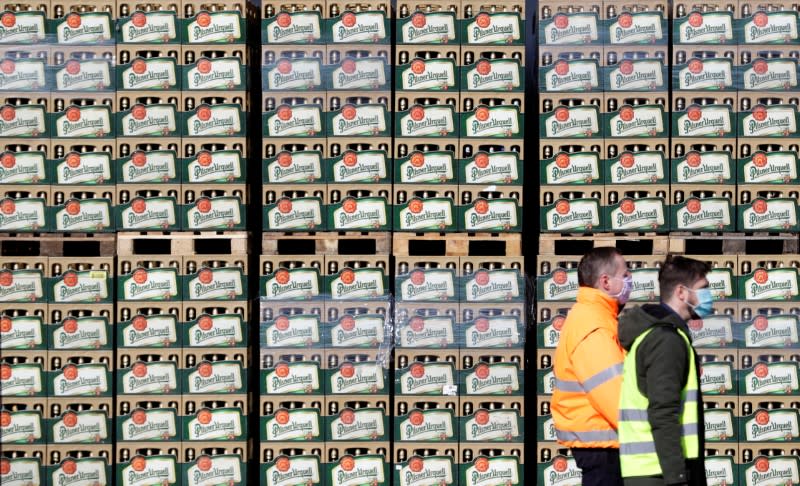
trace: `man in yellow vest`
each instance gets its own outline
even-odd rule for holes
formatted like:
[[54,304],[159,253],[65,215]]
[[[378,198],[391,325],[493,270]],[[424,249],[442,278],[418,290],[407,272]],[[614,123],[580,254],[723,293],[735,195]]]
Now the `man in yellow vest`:
[[623,357],[623,351],[618,340],[617,316],[630,294],[632,286],[631,275],[624,258],[616,248],[600,247],[590,251],[580,260],[578,268],[579,289],[576,303],[569,312],[562,328],[554,360],[555,386],[551,408],[558,442],[570,448],[577,465],[582,470],[582,486],[622,486],[619,462],[619,446],[616,432]]
[[713,299],[706,276],[710,269],[705,262],[677,256],[667,258],[659,273],[661,303],[645,305],[630,310],[620,315],[619,326],[620,342],[629,354],[625,356],[619,415],[620,464],[625,486],[698,485],[706,486],[704,460],[704,424],[699,367],[687,323],[691,319],[701,319],[712,314]]

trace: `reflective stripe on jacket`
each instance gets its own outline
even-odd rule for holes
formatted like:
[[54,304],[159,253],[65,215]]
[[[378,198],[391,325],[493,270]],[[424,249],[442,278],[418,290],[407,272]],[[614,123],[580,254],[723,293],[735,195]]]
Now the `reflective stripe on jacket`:
[[623,350],[619,344],[617,325],[618,302],[600,290],[582,286],[578,291],[577,301],[568,314],[562,328],[554,360],[555,383],[551,406],[558,442],[568,447],[619,448],[616,432],[623,359]]

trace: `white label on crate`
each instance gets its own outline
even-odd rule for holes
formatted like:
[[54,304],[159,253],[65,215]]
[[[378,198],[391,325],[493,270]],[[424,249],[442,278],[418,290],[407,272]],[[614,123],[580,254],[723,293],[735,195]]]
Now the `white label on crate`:
[[756,199],[751,206],[746,208],[743,212],[742,217],[744,224],[743,230],[772,229],[785,229],[793,227],[797,224],[797,206],[794,199],[786,199],[770,200]]
[[46,133],[46,115],[43,106],[38,105],[20,106],[5,105],[0,108],[0,137],[39,137]]
[[233,57],[234,58],[216,59],[212,60],[202,59],[193,67],[188,70],[186,78],[188,86],[184,86],[184,90],[232,90],[242,85],[243,81],[241,75],[241,62],[239,58]]
[[661,61],[657,60],[646,60],[632,61],[624,60],[616,67],[611,69],[608,80],[610,91],[654,90],[665,89],[663,73],[663,65]]
[[547,416],[544,421],[542,427],[542,440],[556,442],[557,438],[555,425],[552,416]]
[[110,15],[104,14],[82,13],[70,13],[56,27],[56,40],[57,44],[94,44],[106,42],[112,40],[112,32],[111,19]]
[[121,76],[122,84],[121,89],[128,90],[165,89],[177,86],[176,64],[174,60],[170,59],[159,59],[135,59],[128,68],[124,69]]
[[201,229],[212,228],[221,229],[232,228],[242,224],[241,205],[241,199],[238,197],[219,197],[215,198],[201,198],[187,211],[184,229]]
[[290,199],[289,197],[280,199],[274,207],[266,211],[267,227],[272,230],[289,229],[312,229],[322,224],[322,211],[320,198],[310,198]]
[[376,362],[366,362],[354,363],[346,362],[341,364],[338,370],[331,374],[329,391],[333,394],[371,394],[378,393],[385,388],[384,373],[384,368]]
[[745,394],[759,395],[760,394],[791,394],[797,391],[799,387],[798,382],[798,365],[794,362],[788,362],[786,363],[771,363],[773,364],[760,363],[756,364],[752,371],[746,373],[744,382]]
[[798,177],[797,168],[797,155],[793,152],[756,152],[750,160],[744,163],[743,170],[745,183],[752,183],[756,184],[765,183],[788,183]]
[[148,316],[140,315],[134,317],[131,322],[123,331],[121,347],[167,347],[173,345],[177,342],[177,320],[175,316],[170,314]]
[[551,138],[578,138],[591,137],[599,132],[599,113],[597,107],[592,106],[588,107],[578,107],[574,108],[558,107],[552,115],[546,116],[543,123],[546,137]]
[[387,84],[386,71],[386,64],[384,58],[378,57],[377,58],[353,59],[345,59],[340,66],[336,67],[331,74],[333,89],[351,90],[364,89],[377,89]]
[[0,89],[9,91],[20,90],[39,90],[47,86],[45,63],[43,59],[23,60],[5,59],[0,62]]
[[[600,166],[599,155],[596,153],[571,153],[562,152],[556,156],[553,163],[548,164],[546,172],[546,185],[556,184],[589,183],[600,178]],[[516,176],[516,163],[514,163],[514,171]]]
[[544,28],[544,45],[558,45],[581,44],[590,43],[598,40],[598,36],[599,32],[597,23],[597,16],[592,14],[582,15],[568,15],[561,14],[555,16],[552,22],[547,23]]
[[285,269],[279,269],[272,277],[267,279],[264,285],[262,296],[268,300],[309,299],[319,295],[319,275],[317,271],[309,269],[295,269],[290,271]]
[[120,131],[122,136],[133,136],[137,137],[152,136],[166,136],[176,130],[176,120],[177,114],[174,105],[135,105],[130,112],[122,117],[120,125]]
[[509,184],[519,179],[519,175],[518,168],[519,158],[518,154],[511,152],[500,152],[491,154],[483,153],[477,154],[464,168],[464,178],[466,184]]
[[409,301],[443,300],[447,300],[455,296],[455,287],[454,272],[445,270],[434,270],[424,271],[420,269],[412,270],[409,278],[401,281],[399,292],[400,295],[398,300]]
[[85,411],[79,413],[67,412],[58,420],[52,425],[51,440],[55,443],[97,443],[109,439],[109,433],[107,425],[108,420],[105,412],[101,411]]
[[[298,151],[296,152],[281,152],[265,169],[269,183],[280,184],[295,182],[313,182],[322,178],[322,165],[320,152],[316,151]],[[337,179],[336,182],[342,182]]]
[[146,13],[136,12],[128,21],[123,23],[120,27],[120,31],[122,36],[122,43],[167,43],[176,38],[176,17],[174,13],[150,12]]
[[407,370],[398,371],[401,391],[400,393],[404,395],[413,395],[417,394],[428,395],[443,395],[446,388],[455,386],[453,365],[446,363],[413,363]]
[[311,43],[321,39],[320,14],[304,13],[300,12],[291,14],[285,13],[279,13],[274,22],[269,23],[265,28],[268,44],[293,43]]
[[465,298],[467,302],[495,301],[500,300],[512,300],[520,297],[519,279],[520,275],[518,271],[514,270],[495,270],[491,271],[479,270],[470,278],[469,277],[464,285]]
[[449,133],[454,131],[454,113],[452,107],[426,106],[416,105],[410,109],[406,115],[402,116],[399,122],[400,135],[404,137],[431,136],[445,136]]
[[193,137],[214,136],[232,136],[242,131],[242,126],[239,105],[215,105],[213,106],[202,106],[197,109],[195,113],[189,116],[187,120],[187,136]]
[[465,333],[465,347],[470,348],[507,347],[516,345],[521,343],[518,319],[511,317],[482,317],[477,319],[466,328]]
[[43,391],[43,375],[41,366],[31,365],[2,365],[3,374],[0,378],[0,390],[3,396],[27,396],[39,394]]
[[724,408],[710,409],[704,412],[704,433],[706,441],[725,441],[735,437],[736,435],[732,411]]
[[333,182],[342,183],[376,181],[387,177],[386,165],[387,167],[386,152],[382,151],[346,151],[340,159],[333,162]]
[[107,320],[89,317],[87,318],[70,318],[64,320],[52,333],[51,349],[57,350],[78,349],[97,349],[109,345],[109,337],[107,333]]
[[362,347],[366,346],[377,347],[384,343],[384,317],[379,315],[353,316],[348,315],[341,318],[339,322],[331,330],[331,346],[336,347]]
[[751,467],[742,465],[742,475],[746,479],[745,486],[762,486],[785,485],[794,484],[800,481],[800,474],[797,457],[768,457],[762,456],[757,458]]
[[414,152],[406,161],[401,163],[400,170],[400,182],[405,183],[419,183],[444,182],[453,178],[453,152]]
[[[405,465],[397,465],[399,481],[398,486],[425,486],[451,484],[455,483],[453,475],[453,459],[446,457],[432,457],[428,456],[423,458],[416,457],[411,460]],[[422,468],[419,469],[416,461],[422,461]]]
[[517,366],[505,364],[490,364],[480,363],[465,375],[466,395],[483,395],[512,394],[520,391],[519,372]]
[[798,17],[796,12],[776,12],[768,14],[764,12],[758,12],[744,23],[742,30],[744,34],[744,44],[787,43],[798,39]]
[[714,182],[720,183],[731,178],[730,164],[731,158],[731,154],[727,152],[689,152],[683,161],[679,162],[676,167],[675,174],[677,179],[676,182],[688,184]]
[[266,486],[294,486],[302,484],[320,483],[319,456],[280,456],[274,464],[266,469]]
[[[777,410],[758,410],[751,419],[745,422],[745,437],[747,442],[780,441],[792,441],[796,440],[800,434],[800,428],[798,425],[798,414],[797,410],[787,409],[779,409]],[[707,417],[708,412],[704,413]]]
[[706,347],[722,347],[730,345],[733,341],[733,333],[731,320],[729,316],[712,316],[702,319],[693,319],[688,322],[688,327],[690,331],[693,345],[699,348]]
[[791,90],[796,89],[798,84],[797,73],[797,63],[793,60],[772,59],[768,61],[763,59],[758,59],[752,63],[752,65],[745,70],[742,76],[743,82],[743,86],[745,90]]
[[320,343],[320,321],[319,316],[315,315],[288,316],[282,315],[276,318],[272,323],[268,323],[264,329],[264,334],[263,338],[266,346],[271,348],[280,347],[311,347]]
[[455,86],[456,75],[454,62],[449,59],[443,59],[439,60],[435,59],[430,60],[414,59],[411,63],[409,68],[400,70],[401,76],[402,90],[409,90],[417,91],[426,90],[447,90]]
[[358,106],[350,105],[346,105],[341,112],[335,115],[331,120],[330,133],[334,136],[376,135],[387,130],[386,122],[385,109],[384,105],[364,105]]
[[63,162],[57,164],[56,169],[56,176],[58,184],[103,184],[111,179],[111,161],[110,154],[106,153],[89,153],[81,154],[74,152],[66,157]]
[[345,462],[344,458],[338,463],[333,466],[330,473],[331,482],[327,483],[331,486],[357,486],[367,484],[378,485],[383,483],[387,480],[384,475],[385,460],[383,455],[371,455],[369,456],[346,456],[349,460]]
[[57,114],[55,125],[56,138],[101,137],[105,137],[111,134],[111,116],[110,109],[104,106],[94,107],[82,107],[70,106],[63,115]]
[[333,211],[332,219],[329,223],[333,229],[339,230],[344,229],[379,228],[387,224],[387,208],[386,200],[382,198],[364,198],[360,199],[350,198],[346,198],[343,202],[341,207]]
[[734,465],[732,457],[726,456],[709,456],[704,459],[706,476],[708,486],[724,486],[731,485],[735,483],[734,475],[738,475],[738,470]]
[[39,317],[10,317],[3,314],[0,318],[0,349],[30,349],[43,345],[43,334],[42,319]]
[[120,219],[122,228],[128,229],[160,227],[167,228],[176,224],[176,207],[175,200],[171,198],[161,198],[159,197],[146,199],[138,197],[131,202],[130,207],[122,210],[120,214]]
[[467,91],[501,91],[512,90],[520,87],[521,83],[520,76],[521,68],[519,62],[505,61],[501,60],[491,61],[485,59],[478,61],[474,68],[469,68],[465,77],[467,84],[465,87]]
[[110,201],[106,199],[92,199],[78,200],[74,199],[67,202],[65,206],[56,208],[55,217],[56,231],[91,231],[102,230],[111,226],[111,208]]
[[242,317],[238,314],[228,314],[226,315],[205,315],[200,317],[195,324],[191,325],[188,331],[188,346],[193,347],[208,347],[227,346],[234,347],[241,346],[244,340],[243,329],[243,322]]
[[0,434],[3,444],[12,444],[16,443],[23,444],[29,444],[42,439],[42,417],[41,413],[24,411],[10,412],[3,411],[2,415],[4,419],[3,424],[0,424]]
[[551,275],[545,277],[541,287],[542,294],[545,301],[573,301],[577,298],[578,288],[579,288],[577,271],[568,271],[560,269],[554,271]]
[[781,315],[767,317],[763,316],[759,316],[754,319],[752,323],[745,328],[744,341],[747,348],[753,347],[757,348],[766,347],[792,347],[798,343],[798,317],[789,315]]
[[309,441],[321,438],[321,433],[320,425],[321,417],[318,409],[295,409],[291,410],[279,409],[272,418],[267,420],[264,431],[266,432],[266,440],[271,441],[287,441],[304,440]]
[[337,20],[331,25],[332,43],[336,44],[343,43],[372,42],[378,42],[387,38],[387,34],[384,23],[386,18],[382,12],[364,12],[358,13],[346,12]]
[[169,151],[159,151],[145,152],[137,151],[132,155],[130,159],[122,164],[120,175],[123,183],[165,182],[176,177],[176,159],[175,152]]
[[747,300],[791,300],[794,296],[798,295],[798,275],[796,270],[792,268],[782,269],[773,269],[768,271],[761,268],[755,271],[751,276],[747,276],[743,286],[745,293],[743,297]]
[[678,72],[679,90],[715,90],[729,88],[733,87],[733,62],[729,59],[702,59],[692,58],[683,69]]
[[428,199],[412,198],[406,207],[400,210],[399,215],[400,230],[427,229],[438,229],[443,230],[454,224],[453,213],[454,207],[452,199],[446,198],[436,198]]
[[629,44],[654,44],[664,38],[662,27],[663,18],[661,14],[655,13],[650,14],[646,13],[633,14],[625,13],[621,13],[609,26],[609,40],[612,45]]
[[[637,107],[625,106],[620,109],[618,113],[612,115],[610,119],[610,137],[653,137],[657,136],[664,131],[663,116],[663,108],[660,106],[641,106]],[[728,120],[728,125],[730,128],[730,120]]]
[[68,396],[97,396],[109,392],[108,368],[103,364],[75,365],[65,365],[55,376],[52,383],[51,396],[63,397]]
[[0,184],[35,184],[46,178],[45,165],[45,158],[43,152],[35,152],[19,153],[5,152],[0,157]]
[[[499,13],[491,14],[482,12],[472,20],[468,20],[465,30],[466,36],[466,44],[510,44],[521,40],[522,29],[519,15]],[[596,39],[598,31],[597,32],[596,16],[590,16],[593,20],[583,23],[586,19],[581,17],[569,19],[575,19],[576,24],[572,24],[579,29],[588,29],[593,31],[590,35]],[[554,31],[546,29],[546,33],[552,35]]]
[[123,394],[149,394],[170,393],[177,390],[177,368],[175,363],[171,362],[156,362],[150,363],[136,362],[131,369],[123,372],[121,377]]
[[60,91],[87,91],[102,90],[112,85],[112,82],[110,61],[102,60],[93,61],[89,60],[83,61],[69,60],[64,67],[55,73],[56,89]]
[[427,317],[415,316],[410,319],[407,324],[399,329],[398,334],[398,338],[402,347],[446,347],[455,343],[454,324],[453,319],[448,317]]
[[210,152],[204,151],[199,153],[196,158],[187,164],[187,172],[186,177],[190,183],[213,182],[229,182],[242,177],[242,158],[241,153],[237,150],[231,150],[227,151],[222,151]]
[[723,14],[692,12],[685,21],[679,24],[679,30],[678,35],[680,43],[704,44],[708,43],[713,44],[717,44],[726,43],[732,40],[734,35],[733,24],[733,16],[729,13]]
[[[519,418],[517,412],[506,410],[478,410],[474,416],[467,418],[464,428],[467,435],[461,439],[466,442],[503,441],[510,441],[522,434],[519,425]],[[544,440],[550,440],[546,436]]]
[[27,486],[41,484],[43,483],[40,473],[40,468],[41,464],[39,460],[31,458],[14,458],[5,460],[8,468],[0,471],[0,481],[5,486]]
[[44,12],[12,12],[6,11],[2,17],[3,21],[0,24],[0,43],[7,44],[19,44],[34,43],[45,39],[45,24],[46,24]]
[[549,349],[554,349],[557,347],[560,337],[561,330],[565,320],[565,315],[556,315],[549,323],[545,323],[543,330],[542,328],[543,347]]
[[241,389],[243,385],[242,368],[240,363],[236,362],[218,362],[210,363],[206,362],[198,365],[197,370],[189,372],[187,393],[232,393]]
[[[490,458],[480,457],[467,467],[463,477],[467,480],[461,482],[462,486],[491,486],[499,484],[510,485],[514,485],[519,484],[519,464],[516,458],[507,456]],[[489,463],[481,465],[482,461],[486,461]],[[553,479],[552,474],[549,478]]]
[[312,394],[320,391],[319,368],[317,364],[311,363],[278,363],[274,370],[268,372],[265,378],[265,388],[267,394]]
[[57,303],[70,302],[97,302],[108,299],[109,295],[107,281],[108,275],[106,271],[100,271],[94,270],[92,271],[79,272],[69,271],[65,272],[53,286],[53,302]]
[[700,388],[703,393],[715,394],[723,394],[733,390],[733,375],[731,363],[726,362],[712,362],[703,364],[700,369]]
[[589,61],[579,62],[569,62],[561,60],[557,62],[550,68],[545,71],[544,76],[545,91],[550,92],[583,91],[590,91],[599,88],[599,79],[598,66],[597,62]]
[[704,199],[690,198],[685,205],[676,212],[676,221],[673,222],[678,229],[702,229],[721,230],[731,224],[730,204],[730,200],[726,198],[710,198]]
[[240,24],[241,18],[238,13],[224,12],[217,12],[213,13],[205,12],[201,12],[195,18],[190,20],[187,25],[187,38],[183,40],[188,44],[221,43],[232,43],[242,39],[242,33]]
[[465,210],[463,221],[465,231],[498,230],[510,230],[518,227],[519,223],[517,216],[518,207],[516,199],[494,200],[478,200],[471,206]]
[[269,90],[302,90],[318,88],[322,85],[321,62],[318,58],[292,59],[281,58],[278,62],[275,68],[266,73],[267,86]]
[[121,468],[122,486],[150,486],[158,484],[171,484],[178,481],[177,466],[175,456],[134,456],[130,463],[124,464],[117,466]]
[[796,112],[794,107],[790,105],[768,106],[759,105],[754,108],[751,113],[744,115],[741,122],[743,136],[748,137],[765,137],[769,136],[786,137],[797,133]]
[[29,301],[33,302],[42,300],[44,296],[44,281],[43,274],[38,271],[0,271],[0,302]]
[[139,409],[133,411],[129,417],[123,420],[120,428],[123,441],[134,441],[167,440],[176,438],[177,432],[177,417],[175,410],[165,409]]
[[445,441],[452,440],[454,436],[453,415],[452,411],[444,411],[430,410],[426,411],[412,410],[408,417],[400,421],[399,427],[400,441]]
[[384,425],[385,412],[383,408],[379,409],[361,409],[355,410],[349,409],[345,409],[336,417],[331,422],[329,440],[375,440],[384,436],[385,432]]
[[626,199],[622,201],[619,206],[611,211],[609,217],[609,227],[615,230],[640,229],[654,229],[665,224],[664,203],[663,199],[655,198],[651,199]]
[[243,435],[242,413],[241,409],[235,408],[226,408],[224,409],[205,410],[201,409],[196,416],[186,418],[186,428],[189,440],[198,441],[234,440]]
[[643,152],[633,153],[627,152],[622,154],[620,158],[611,164],[610,170],[611,182],[617,184],[630,184],[655,182],[664,178],[664,156],[662,152]]
[[233,300],[243,296],[243,274],[240,268],[237,267],[233,268],[222,268],[214,269],[204,268],[200,270],[196,276],[187,276],[188,300],[211,300],[228,299]]
[[267,136],[272,137],[307,136],[312,136],[320,133],[322,129],[320,106],[291,106],[285,105],[278,108],[274,115],[268,118],[267,123]]
[[56,466],[50,477],[50,484],[59,485],[82,486],[93,486],[107,484],[110,482],[106,475],[107,459],[103,458],[88,458],[78,459],[66,458],[60,464]]
[[656,301],[660,294],[660,288],[658,278],[658,269],[639,269],[632,272],[632,286],[629,300],[634,301],[647,301],[651,302]]
[[520,125],[519,121],[520,115],[519,110],[515,107],[490,107],[481,106],[476,109],[474,113],[467,115],[464,125],[465,131],[461,136],[468,137],[511,137],[520,133]]
[[400,35],[401,39],[399,43],[406,44],[447,44],[455,40],[456,32],[455,21],[455,16],[451,15],[432,13],[415,12],[409,21],[405,22],[400,29]]

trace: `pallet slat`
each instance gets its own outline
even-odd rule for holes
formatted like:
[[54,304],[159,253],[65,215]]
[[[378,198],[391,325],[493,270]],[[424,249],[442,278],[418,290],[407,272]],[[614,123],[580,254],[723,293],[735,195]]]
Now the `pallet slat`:
[[123,256],[150,254],[189,255],[206,254],[249,254],[248,232],[242,231],[234,232],[175,232],[171,233],[159,232],[125,232],[117,234],[117,255]]
[[117,241],[115,233],[100,233],[92,234],[86,233],[64,234],[42,233],[0,233],[0,256],[49,256],[56,257],[73,256],[90,257],[111,256],[115,254]]
[[637,254],[660,255],[666,255],[670,249],[669,244],[670,240],[667,235],[642,234],[630,235],[622,235],[607,233],[599,233],[589,236],[568,236],[545,234],[540,234],[539,245],[539,255],[581,255],[592,248],[605,247],[618,247],[622,245],[633,247],[638,250]]
[[392,238],[390,232],[339,232],[335,233],[325,232],[316,233],[312,232],[292,233],[286,233],[264,232],[262,236],[262,255],[271,255],[371,255],[392,254]]
[[522,256],[522,236],[518,233],[393,233],[393,248],[395,256],[496,256]]

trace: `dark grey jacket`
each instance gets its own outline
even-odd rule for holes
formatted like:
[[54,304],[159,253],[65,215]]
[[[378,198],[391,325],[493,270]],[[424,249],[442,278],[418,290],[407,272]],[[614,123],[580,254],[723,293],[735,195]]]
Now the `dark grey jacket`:
[[[681,329],[691,340],[691,335],[685,321],[667,306],[649,304],[627,310],[619,317],[619,340],[624,349],[629,350],[638,336],[651,327],[657,326],[640,344],[636,354],[637,384],[640,392],[649,399],[648,415],[663,476],[663,484],[685,484],[706,486],[705,469],[703,458],[704,444],[704,422],[702,398],[701,393],[697,403],[698,409],[699,444],[700,458],[693,460],[684,460],[681,444],[682,428],[680,421],[681,402],[680,395],[687,381],[688,373],[695,373],[700,384],[699,363],[695,352],[695,369],[690,371],[686,343],[676,330]],[[625,485],[637,485],[637,480],[626,480]],[[651,479],[640,483],[653,484]]]

